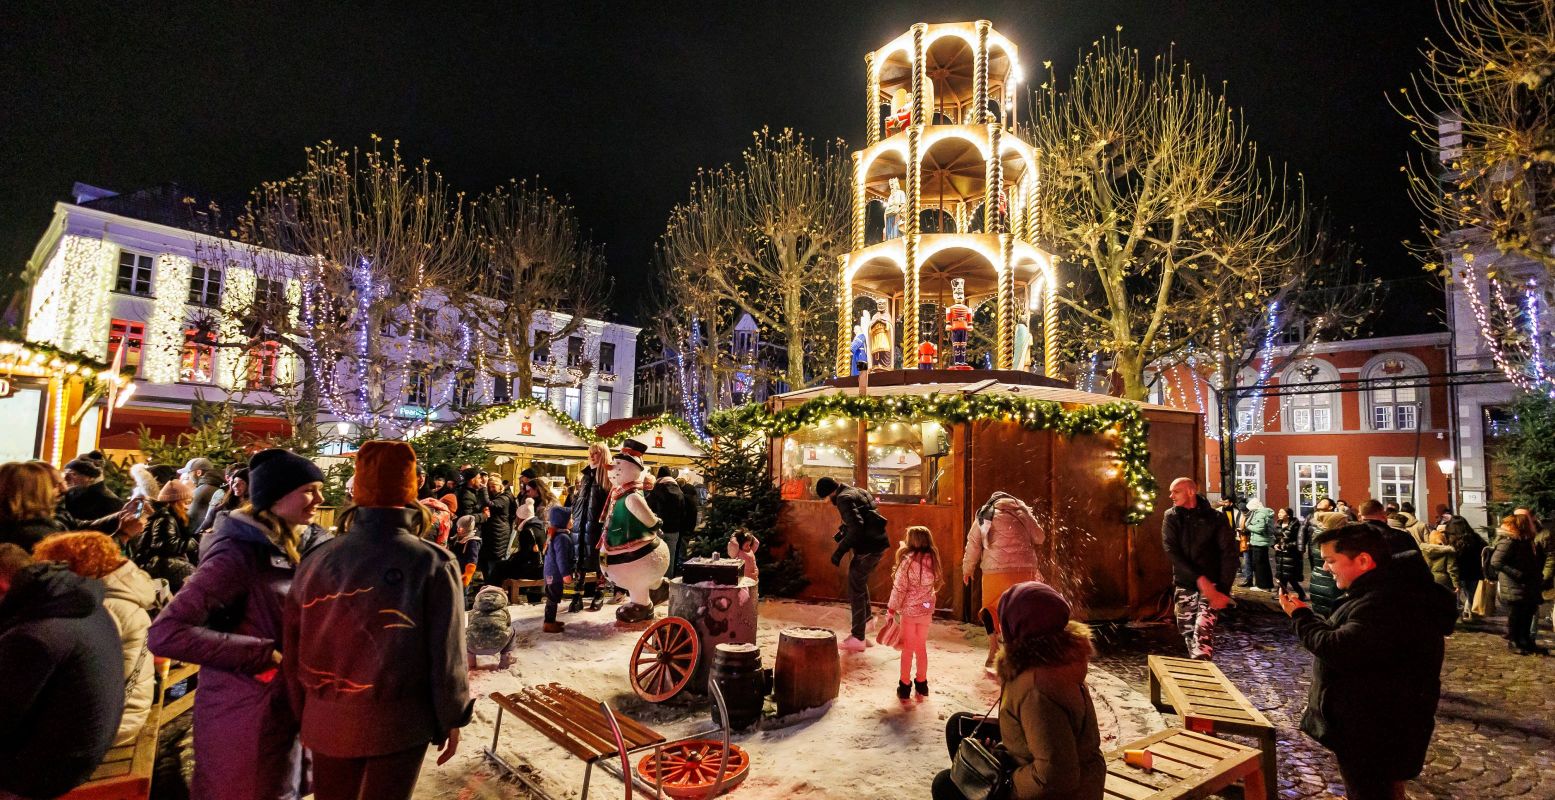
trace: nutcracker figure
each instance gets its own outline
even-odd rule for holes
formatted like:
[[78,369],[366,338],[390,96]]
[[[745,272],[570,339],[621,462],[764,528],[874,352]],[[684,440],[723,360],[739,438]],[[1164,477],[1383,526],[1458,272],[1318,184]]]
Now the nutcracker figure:
[[890,370],[892,366],[893,335],[890,317],[886,313],[878,312],[870,320],[868,336],[871,359],[870,367],[871,371]]
[[965,303],[964,279],[954,277],[951,282],[954,304],[946,308],[946,326],[950,333],[951,343],[951,364],[949,368],[955,370],[967,370],[972,369],[967,362],[967,348],[972,320],[972,311]]
[[927,341],[923,341],[918,348],[918,369],[925,370],[933,369],[937,355],[937,347],[931,342]]

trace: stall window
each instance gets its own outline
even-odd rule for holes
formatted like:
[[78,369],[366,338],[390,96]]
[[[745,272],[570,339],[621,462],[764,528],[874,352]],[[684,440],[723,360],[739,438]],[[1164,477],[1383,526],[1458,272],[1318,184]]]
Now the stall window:
[[277,373],[280,353],[278,343],[273,341],[264,341],[252,347],[249,352],[247,384],[250,389],[268,390],[274,387],[277,381]]
[[215,332],[210,330],[193,327],[185,330],[185,336],[181,354],[179,381],[187,383],[211,383],[214,375],[214,356]]
[[950,503],[952,460],[950,430],[941,423],[932,421],[902,421],[870,422],[868,433],[868,489],[882,502],[916,503],[925,502],[936,504]]
[[110,363],[114,360],[121,343],[125,346],[124,367],[131,369],[136,375],[141,361],[145,335],[145,323],[116,319],[111,321],[109,344],[109,359]]
[[785,437],[782,441],[780,486],[783,499],[815,499],[813,488],[815,481],[824,476],[829,476],[840,482],[853,483],[853,473],[857,443],[857,422],[851,418],[835,417],[797,430]]

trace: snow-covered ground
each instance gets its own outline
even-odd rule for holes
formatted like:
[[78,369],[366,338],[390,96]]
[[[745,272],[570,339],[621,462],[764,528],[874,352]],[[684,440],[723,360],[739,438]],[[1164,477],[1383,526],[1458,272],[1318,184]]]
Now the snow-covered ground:
[[[823,715],[779,727],[771,725],[771,702],[763,725],[732,738],[752,759],[749,777],[732,795],[745,798],[923,798],[936,772],[949,766],[943,733],[948,716],[957,711],[985,712],[997,697],[998,685],[982,671],[988,640],[980,627],[936,621],[930,630],[928,699],[903,703],[895,696],[899,652],[877,645],[860,654],[841,653],[841,695]],[[602,701],[672,738],[712,728],[707,702],[685,694],[663,705],[645,704],[629,689],[628,660],[640,633],[616,628],[611,605],[600,611],[561,615],[568,624],[566,634],[541,634],[542,606],[511,606],[521,640],[513,667],[505,671],[485,667],[472,674],[471,689],[477,698],[474,720],[464,729],[459,754],[442,768],[434,765],[435,753],[429,753],[416,798],[520,798],[528,796],[512,780],[500,780],[481,752],[490,744],[497,708],[489,694],[513,692],[522,686],[556,681]],[[529,727],[505,715],[498,749],[509,762],[533,765],[531,776],[555,798],[579,797],[584,765]],[[1166,727],[1146,698],[1120,680],[1092,666],[1090,678],[1105,750]],[[766,667],[772,666],[781,629],[800,625],[825,626],[846,635],[848,611],[846,606],[766,600],[761,604],[758,640]],[[619,780],[596,769],[591,784],[591,797],[620,796]]]

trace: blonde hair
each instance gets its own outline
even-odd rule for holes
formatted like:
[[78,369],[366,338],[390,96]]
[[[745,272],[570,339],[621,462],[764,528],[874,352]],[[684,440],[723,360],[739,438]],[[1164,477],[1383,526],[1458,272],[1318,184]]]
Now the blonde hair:
[[259,522],[269,539],[283,550],[293,564],[300,562],[300,544],[301,538],[296,528],[268,509],[258,509],[250,502],[245,502],[238,511]]
[[51,466],[43,462],[27,461],[0,464],[0,521],[21,521],[53,518],[58,498],[58,482]]
[[588,460],[595,469],[594,481],[605,488],[609,489],[609,481],[608,472],[611,456],[609,447],[605,442],[597,441],[590,445],[588,452]]
[[903,559],[911,555],[928,554],[934,578],[934,588],[939,589],[942,576],[940,557],[929,528],[922,526],[910,526],[905,532],[896,554],[893,570],[900,569]]

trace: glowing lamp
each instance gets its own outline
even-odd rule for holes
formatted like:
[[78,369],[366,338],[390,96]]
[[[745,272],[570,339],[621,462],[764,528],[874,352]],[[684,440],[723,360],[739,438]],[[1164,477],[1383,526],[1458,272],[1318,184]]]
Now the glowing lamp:
[[1437,461],[1437,465],[1442,474],[1446,476],[1450,476],[1454,473],[1456,465],[1456,461],[1450,458],[1444,458]]

